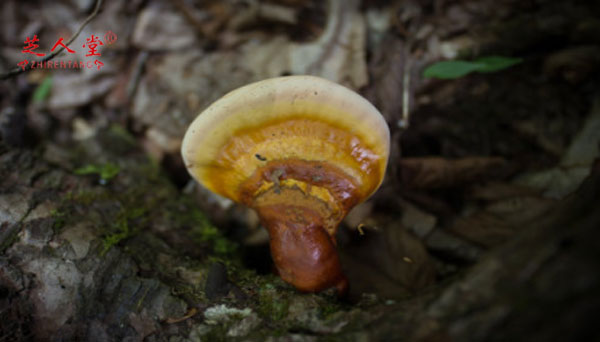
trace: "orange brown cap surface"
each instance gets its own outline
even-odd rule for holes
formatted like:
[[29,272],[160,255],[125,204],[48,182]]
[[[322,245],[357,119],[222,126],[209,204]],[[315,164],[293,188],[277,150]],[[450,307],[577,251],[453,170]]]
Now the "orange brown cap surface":
[[[327,232],[335,245],[334,233],[337,225],[352,207],[368,198],[380,185],[384,177],[389,151],[389,132],[387,124],[376,108],[360,95],[347,88],[324,79],[312,76],[289,76],[269,79],[247,85],[230,92],[203,111],[191,124],[183,139],[182,152],[186,167],[192,176],[211,191],[256,209],[264,222],[269,221],[272,226],[298,227],[306,224],[319,226]],[[272,213],[286,216],[282,225]],[[304,222],[306,217],[314,217],[312,222]],[[270,230],[272,239],[275,234]]]
[[376,108],[361,96],[347,88],[324,79],[312,76],[290,76],[269,79],[247,85],[230,92],[207,108],[193,121],[183,139],[182,152],[186,167],[196,180],[212,191],[238,202],[242,202],[240,186],[260,168],[269,162],[290,159],[328,163],[340,169],[358,184],[365,199],[375,191],[383,179],[389,152],[389,130],[383,118]]

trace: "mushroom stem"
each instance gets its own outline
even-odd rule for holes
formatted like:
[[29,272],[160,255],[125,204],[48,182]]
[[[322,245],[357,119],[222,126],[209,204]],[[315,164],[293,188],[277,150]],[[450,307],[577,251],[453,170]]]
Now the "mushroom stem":
[[282,279],[296,287],[299,291],[312,292],[318,292],[335,286],[341,297],[346,294],[348,289],[348,282],[343,273],[335,245],[335,238],[329,235],[323,225],[323,219],[316,211],[306,206],[282,204],[282,205],[273,204],[256,208],[263,224],[269,230],[271,253],[275,264]]
[[283,280],[293,285],[301,291],[316,292],[332,287],[337,287],[339,295],[344,295],[348,287],[348,281],[344,275],[336,249],[335,235],[338,224],[360,196],[350,178],[339,169],[321,162],[288,159],[284,161],[270,161],[256,171],[242,186],[243,202],[256,210],[263,224],[269,231],[271,253],[275,264]]

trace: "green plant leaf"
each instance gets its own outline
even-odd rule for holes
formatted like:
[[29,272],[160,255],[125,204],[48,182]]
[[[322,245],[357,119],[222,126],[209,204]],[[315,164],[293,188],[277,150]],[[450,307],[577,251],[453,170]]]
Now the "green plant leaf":
[[521,58],[514,58],[498,56],[488,56],[484,57],[478,58],[475,62],[482,64],[482,65],[477,71],[486,73],[489,72],[494,72],[502,70],[510,67],[520,63],[524,60]]
[[45,101],[48,97],[50,93],[50,91],[52,87],[52,76],[48,75],[36,89],[33,95],[33,99],[34,103],[39,103]]
[[428,78],[432,77],[442,79],[455,79],[466,75],[476,70],[481,66],[476,63],[467,61],[458,60],[453,61],[444,61],[435,63],[426,68],[423,73],[424,77]]
[[104,180],[109,180],[111,179],[119,173],[120,169],[118,166],[111,163],[106,163],[108,164],[104,164],[101,170],[100,174],[100,178]]
[[79,175],[98,174],[102,180],[107,181],[111,179],[119,173],[120,169],[118,166],[111,163],[107,163],[102,165],[92,165],[90,164],[75,170],[74,171],[75,174]]
[[424,77],[428,78],[432,77],[442,79],[455,79],[476,71],[486,73],[499,71],[505,69],[522,62],[522,58],[516,58],[497,56],[485,56],[472,61],[457,60],[449,61],[444,61],[435,63],[426,68],[423,73]]

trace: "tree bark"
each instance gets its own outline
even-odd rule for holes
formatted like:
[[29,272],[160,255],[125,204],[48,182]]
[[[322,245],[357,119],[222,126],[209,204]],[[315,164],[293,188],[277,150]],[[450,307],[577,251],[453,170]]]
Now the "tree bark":
[[[47,145],[44,150],[0,148],[0,340],[81,341],[182,341],[186,340],[303,341],[329,340],[352,341],[556,341],[597,339],[599,334],[591,322],[598,316],[600,305],[600,229],[600,164],[575,194],[551,207],[542,216],[523,224],[522,233],[490,253],[458,277],[410,299],[393,303],[366,296],[356,303],[342,303],[331,293],[302,295],[273,275],[258,275],[244,268],[232,243],[210,225],[191,200],[174,188],[122,130],[114,128],[74,147]],[[221,261],[227,268],[219,272],[209,271],[214,261]]]

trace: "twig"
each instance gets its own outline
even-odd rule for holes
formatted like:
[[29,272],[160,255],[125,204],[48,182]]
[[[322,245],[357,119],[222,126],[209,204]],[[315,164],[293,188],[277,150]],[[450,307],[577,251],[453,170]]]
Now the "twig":
[[[103,0],[97,0],[95,7],[93,11],[84,21],[77,30],[65,44],[68,47],[78,36],[86,25],[97,15],[102,4]],[[4,80],[30,70],[33,63],[31,63],[22,68],[18,66],[7,73],[0,76],[0,80]],[[59,49],[46,56],[36,63],[42,63],[48,61],[52,59],[63,51],[66,47],[61,47]]]
[[131,99],[135,93],[137,89],[145,64],[149,56],[148,52],[142,51],[135,60],[132,77],[131,77],[126,89],[127,99]]
[[410,85],[411,61],[409,52],[405,48],[405,57],[403,74],[403,78],[402,107],[402,115],[401,119],[398,123],[401,129],[407,129],[410,123],[410,113],[409,109],[410,103]]

